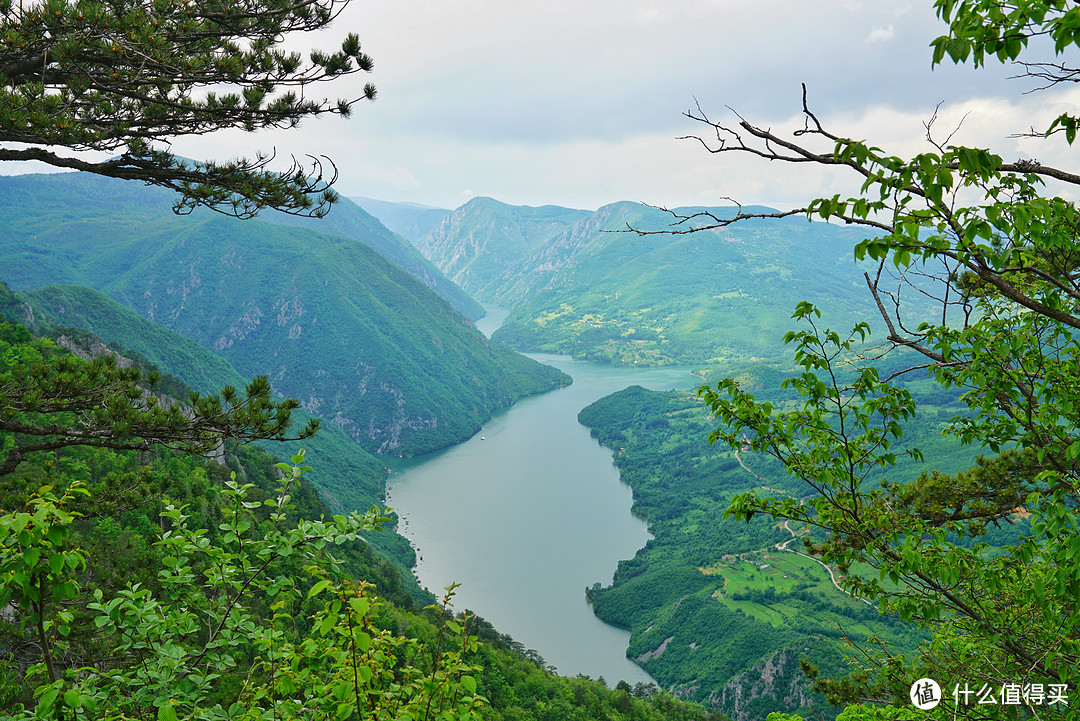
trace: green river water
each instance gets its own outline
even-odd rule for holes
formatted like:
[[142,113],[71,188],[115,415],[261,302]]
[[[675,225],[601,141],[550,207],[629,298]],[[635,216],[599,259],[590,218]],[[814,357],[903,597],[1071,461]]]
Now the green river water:
[[[650,539],[645,522],[630,513],[631,491],[620,479],[609,451],[598,444],[575,418],[580,409],[597,399],[633,384],[655,389],[690,388],[697,382],[686,369],[637,369],[606,366],[556,355],[530,354],[535,359],[555,366],[574,377],[572,386],[523,400],[495,416],[475,437],[449,449],[406,461],[389,461],[388,502],[401,516],[400,531],[412,542],[420,557],[415,572],[421,583],[437,594],[453,581],[461,583],[454,604],[457,610],[469,609],[493,623],[497,629],[539,653],[563,675],[603,676],[610,686],[623,679],[631,683],[653,680],[624,655],[630,633],[596,619],[583,591],[597,581],[608,585],[619,559],[629,559]],[[478,327],[489,335],[506,314],[491,308]]]

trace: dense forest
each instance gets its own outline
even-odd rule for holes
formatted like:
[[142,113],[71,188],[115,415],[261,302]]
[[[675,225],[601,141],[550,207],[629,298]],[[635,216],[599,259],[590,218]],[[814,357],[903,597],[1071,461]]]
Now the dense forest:
[[[821,673],[836,676],[850,671],[843,658],[853,652],[848,640],[863,645],[872,636],[910,651],[924,636],[912,625],[884,615],[835,586],[828,571],[803,548],[808,525],[783,524],[761,516],[748,523],[722,518],[733,497],[750,489],[800,499],[806,491],[779,464],[759,455],[710,448],[707,439],[713,423],[694,394],[649,391],[633,386],[582,409],[578,419],[609,449],[623,478],[634,490],[633,512],[647,519],[654,538],[631,560],[620,562],[612,586],[590,588],[588,594],[600,618],[632,630],[629,653],[664,686],[682,690],[697,700],[717,705],[734,718],[749,719],[774,711],[794,711],[797,705],[821,714],[828,707],[823,698],[810,693],[810,684],[796,668],[804,657],[819,666]],[[955,396],[940,406],[924,404],[922,421],[912,425],[907,441],[921,444],[942,472],[968,467],[971,453],[938,436],[939,425],[961,410]],[[780,404],[791,397],[779,387],[777,370],[759,363],[735,374],[746,388],[759,388],[759,396]],[[744,692],[739,691],[744,679],[757,677],[763,665],[783,659],[788,678]],[[1014,532],[1004,532],[999,541],[1015,538]],[[915,381],[912,387],[925,387],[926,381]],[[914,464],[898,472],[912,472]]]
[[[6,661],[0,679],[0,702],[5,718],[107,718],[119,715],[165,718],[261,718],[269,712],[339,719],[352,703],[364,703],[363,717],[396,718],[411,708],[416,719],[453,708],[487,719],[722,719],[647,686],[613,688],[586,678],[567,679],[550,675],[540,657],[475,617],[451,614],[430,595],[410,590],[394,567],[378,557],[366,539],[378,536],[386,520],[373,511],[360,523],[332,513],[305,475],[318,458],[297,456],[290,466],[251,446],[236,446],[214,461],[166,449],[142,452],[71,446],[30,454],[17,470],[0,478],[0,571],[4,580],[2,599],[10,610],[0,621],[0,651]],[[0,379],[8,389],[22,364],[64,365],[76,374],[87,364],[49,338],[35,337],[21,325],[0,323]],[[154,389],[186,397],[187,388],[169,378]],[[5,449],[26,439],[7,433]],[[87,335],[77,348],[101,342]]]
[[[308,411],[332,420],[368,452],[407,457],[445,447],[473,435],[494,411],[528,395],[568,383],[566,376],[485,339],[449,302],[386,257],[404,254],[402,240],[354,205],[335,220],[308,220],[321,230],[258,220],[242,221],[206,211],[182,218],[171,213],[169,193],[91,176],[55,175],[3,178],[0,184],[0,255],[6,284],[21,292],[61,283],[93,287],[144,316],[220,355],[243,376],[268,375],[279,392],[302,399]],[[66,325],[85,325],[77,302],[65,302],[54,292],[55,311],[72,315]],[[117,341],[146,354],[130,337]]]

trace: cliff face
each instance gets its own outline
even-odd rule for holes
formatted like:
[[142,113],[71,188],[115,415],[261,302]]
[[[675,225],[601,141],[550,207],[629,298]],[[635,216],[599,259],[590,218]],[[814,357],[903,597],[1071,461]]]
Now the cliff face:
[[733,678],[721,689],[709,695],[705,701],[708,705],[720,708],[735,721],[757,721],[775,710],[791,712],[810,707],[814,702],[810,682],[800,671],[800,660],[809,649],[805,642],[795,646],[776,651],[746,671]]

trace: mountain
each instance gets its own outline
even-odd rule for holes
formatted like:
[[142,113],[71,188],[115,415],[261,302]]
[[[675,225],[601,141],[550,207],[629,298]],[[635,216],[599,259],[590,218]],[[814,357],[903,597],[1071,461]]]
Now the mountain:
[[[354,681],[360,699],[374,699],[372,715],[404,706],[396,679],[424,679],[433,662],[450,669],[439,688],[482,695],[485,719],[579,719],[583,721],[706,721],[719,718],[702,707],[657,693],[654,685],[621,683],[614,689],[584,677],[554,677],[540,657],[477,616],[455,616],[441,603],[375,554],[371,544],[390,534],[366,532],[354,541],[338,535],[329,554],[309,555],[311,533],[331,537],[336,531],[307,523],[303,532],[293,533],[301,522],[326,520],[339,511],[327,505],[308,480],[323,465],[321,456],[309,459],[315,468],[284,489],[282,475],[269,455],[253,447],[240,447],[219,462],[164,450],[128,451],[70,446],[29,453],[15,472],[0,477],[0,523],[26,530],[17,543],[4,543],[6,566],[34,566],[36,557],[63,554],[79,561],[54,570],[45,582],[64,603],[38,604],[39,617],[61,633],[39,636],[28,604],[18,604],[18,573],[0,575],[5,592],[14,589],[16,601],[5,606],[0,634],[5,659],[0,683],[6,719],[48,715],[50,679],[29,670],[47,661],[69,690],[95,702],[75,701],[92,717],[177,716],[176,711],[158,714],[152,702],[177,698],[176,677],[199,678],[197,691],[184,697],[187,707],[211,708],[249,682],[266,689],[289,673],[288,659],[268,675],[250,660],[266,656],[265,633],[274,633],[275,649],[301,648],[299,680],[307,677],[309,665],[338,664],[331,654],[349,643],[328,646],[315,624],[281,622],[337,614],[339,593],[349,593],[354,616],[334,616],[339,630],[371,643],[359,669],[376,668],[374,682]],[[66,352],[55,344],[0,322],[0,355],[5,375],[30,358],[52,364]],[[96,306],[91,316],[121,321],[124,309],[93,290],[69,287],[40,293]],[[46,326],[50,322],[26,295],[15,295],[0,283],[0,314],[27,315]],[[62,347],[83,356],[100,352],[100,339],[69,333]],[[455,669],[454,641],[463,630],[482,644],[469,652],[468,666]],[[212,650],[229,652],[204,658],[206,636],[190,633],[192,626],[219,630]],[[33,640],[59,638],[61,653],[51,655]],[[182,398],[188,392],[172,379],[161,378],[159,393],[167,383]],[[80,673],[90,664],[108,666],[110,675]],[[263,704],[268,714],[281,708],[276,697]],[[336,586],[320,600],[321,579]],[[158,330],[157,339],[184,343]],[[59,487],[63,506],[48,492]],[[341,706],[331,699],[331,710],[341,717]],[[79,485],[87,495],[63,492]],[[130,653],[132,637],[139,645],[138,654]],[[228,487],[232,473],[243,483]],[[244,708],[261,710],[256,700]],[[216,625],[218,617],[236,623]]]
[[[242,389],[251,379],[242,375],[225,360],[194,342],[142,316],[92,288],[77,286],[53,286],[14,293],[0,282],[0,315],[24,324],[37,334],[71,335],[69,328],[89,332],[123,354],[143,359],[147,364],[173,376],[190,388],[205,394],[217,393],[227,385]],[[317,468],[309,474],[335,512],[363,511],[384,500],[386,471],[382,463],[351,440],[342,429],[332,423],[325,423],[316,435],[301,441],[266,441],[259,444],[268,452],[286,459],[303,447]],[[418,589],[408,570],[414,563],[414,552],[406,540],[395,533],[383,533],[372,537],[372,544],[399,565],[403,578]],[[303,427],[310,416],[304,410],[294,411],[294,428]]]
[[325,217],[319,218],[295,216],[276,211],[266,211],[258,217],[264,221],[305,228],[327,234],[352,239],[370,247],[386,259],[419,280],[446,300],[456,309],[468,318],[474,320],[484,316],[484,310],[478,303],[458,286],[449,280],[409,242],[349,199],[342,198]]
[[384,226],[413,243],[417,242],[436,228],[452,211],[445,209],[431,207],[415,203],[383,201],[364,197],[352,197],[351,200],[369,214],[377,218]]
[[418,242],[418,247],[444,274],[479,300],[507,304],[498,294],[508,273],[514,273],[540,247],[589,215],[589,211],[568,209],[556,206],[531,207],[506,205],[490,198],[475,198],[448,215],[437,228]]
[[16,291],[59,283],[90,286],[224,357],[244,377],[267,374],[278,393],[298,398],[306,410],[336,424],[369,452],[409,456],[442,448],[471,436],[493,412],[518,398],[570,382],[561,372],[529,360],[486,338],[435,293],[364,244],[348,238],[262,221],[241,221],[205,211],[180,218],[171,213],[171,194],[97,177],[58,175],[0,178],[0,274]]
[[[148,215],[173,216],[171,208],[175,198],[170,191],[131,184],[126,186],[120,181],[90,177],[79,173],[14,176],[3,178],[0,188],[4,195],[0,202],[5,207],[24,205],[31,208],[45,202],[47,194],[53,193],[71,206],[49,208],[49,217],[55,220],[62,218],[74,223],[107,217],[117,219],[126,217],[128,213],[142,213],[140,222],[146,222]],[[451,282],[409,242],[392,232],[354,203],[343,197],[324,218],[299,217],[272,210],[266,210],[258,216],[258,222],[286,225],[351,239],[367,246],[435,291],[463,314],[471,319],[482,317],[485,313],[478,303]],[[208,215],[209,211],[202,209],[195,211],[195,217]],[[11,218],[17,221],[21,218],[16,215]]]
[[[495,337],[518,349],[565,353],[578,357],[623,364],[717,364],[778,355],[795,306],[804,299],[829,308],[828,325],[846,330],[856,322],[878,317],[852,256],[852,247],[866,231],[793,218],[742,222],[726,228],[687,235],[636,235],[627,228],[658,232],[671,228],[671,214],[630,201],[615,203],[593,212],[545,210],[547,215],[560,221],[541,225],[506,220],[532,216],[535,210],[475,201],[455,211],[420,247],[442,271],[480,299],[514,309]],[[733,214],[732,208],[676,208],[683,215],[708,210],[718,215]]]

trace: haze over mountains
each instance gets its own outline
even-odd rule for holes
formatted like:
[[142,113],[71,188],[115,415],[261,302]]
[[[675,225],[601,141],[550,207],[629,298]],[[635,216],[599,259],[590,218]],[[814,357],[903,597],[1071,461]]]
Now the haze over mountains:
[[[433,263],[478,300],[514,309],[495,337],[518,350],[557,352],[588,359],[624,364],[721,364],[751,357],[778,357],[783,351],[779,340],[789,328],[791,310],[803,299],[829,308],[829,324],[846,330],[859,321],[874,321],[877,316],[851,252],[863,231],[794,218],[742,222],[726,228],[687,235],[639,235],[628,230],[659,231],[672,229],[673,215],[638,203],[617,202],[592,212],[555,207],[509,206],[488,198],[477,198],[445,216],[439,225],[415,243]],[[672,212],[685,216],[705,209],[679,207]],[[712,208],[718,216],[733,215],[734,209]],[[393,209],[399,219],[411,212],[407,206]]]

